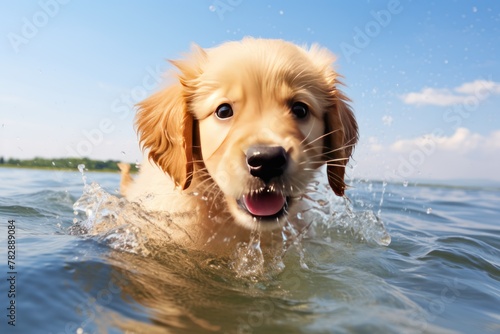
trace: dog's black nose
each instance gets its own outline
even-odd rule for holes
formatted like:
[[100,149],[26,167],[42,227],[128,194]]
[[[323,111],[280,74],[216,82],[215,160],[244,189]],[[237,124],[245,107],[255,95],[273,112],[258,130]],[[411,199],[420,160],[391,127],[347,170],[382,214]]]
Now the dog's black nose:
[[280,146],[262,146],[251,146],[247,151],[246,158],[249,169],[251,175],[258,177],[267,183],[274,177],[281,176],[287,167],[288,157],[284,148]]

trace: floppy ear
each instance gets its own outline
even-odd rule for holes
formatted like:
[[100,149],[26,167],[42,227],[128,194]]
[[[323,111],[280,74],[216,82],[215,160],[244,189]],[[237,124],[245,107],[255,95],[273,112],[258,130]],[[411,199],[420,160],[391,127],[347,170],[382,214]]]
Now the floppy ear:
[[349,99],[340,92],[336,88],[333,92],[334,96],[334,104],[324,116],[325,125],[324,154],[327,165],[327,174],[329,183],[332,189],[337,196],[343,196],[346,185],[344,181],[345,168],[347,163],[358,140],[358,126],[353,113],[348,103]]
[[327,165],[327,173],[329,184],[336,195],[343,196],[346,185],[344,181],[345,167],[358,140],[358,127],[353,113],[348,104],[349,100],[337,87],[340,83],[338,79],[338,74],[333,70],[332,65],[335,60],[335,56],[328,50],[317,45],[312,45],[310,49],[304,48],[312,63],[318,70],[324,78],[326,84],[325,88],[328,92],[330,103],[324,116],[325,130],[323,155]]
[[192,146],[193,130],[193,118],[187,110],[186,102],[183,92],[183,87],[179,83],[155,94],[138,104],[139,110],[136,117],[136,124],[137,130],[143,150],[147,150],[149,159],[153,160],[162,170],[171,176],[176,185],[185,189],[190,186],[193,170]]

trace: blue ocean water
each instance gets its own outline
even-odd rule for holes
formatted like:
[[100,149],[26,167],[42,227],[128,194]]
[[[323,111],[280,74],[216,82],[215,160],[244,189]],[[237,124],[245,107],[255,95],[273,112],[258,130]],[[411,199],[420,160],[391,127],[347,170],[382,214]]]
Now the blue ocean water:
[[[79,171],[67,172],[0,168],[0,283],[0,333],[454,333],[500,333],[500,189],[499,185],[450,182],[446,184],[392,183],[358,180],[348,192],[350,209],[337,214],[329,221],[317,221],[314,226],[316,237],[306,237],[283,258],[284,270],[264,280],[238,278],[223,260],[168,245],[147,254],[139,250],[137,230],[125,225],[115,226],[100,234],[85,233],[85,224],[96,224],[99,213],[117,218],[124,207],[117,194],[119,175],[110,173],[86,173],[86,189]],[[8,237],[11,220],[15,220],[15,298],[9,298]],[[9,325],[9,302],[15,300],[15,326]],[[79,211],[76,201],[93,205],[96,210]],[[112,202],[115,207],[94,205]]]

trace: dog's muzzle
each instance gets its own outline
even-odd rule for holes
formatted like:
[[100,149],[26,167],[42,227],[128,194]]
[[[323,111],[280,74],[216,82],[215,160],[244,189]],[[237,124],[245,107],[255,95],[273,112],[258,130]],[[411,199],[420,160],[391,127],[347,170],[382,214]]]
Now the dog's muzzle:
[[266,186],[258,190],[245,195],[239,200],[240,207],[255,217],[264,218],[274,218],[283,215],[286,211],[288,203],[288,198],[282,193],[282,189],[278,189],[274,186],[270,187],[269,184],[272,179],[282,176],[287,168],[288,162],[288,155],[285,149],[280,146],[269,146],[257,145],[249,148],[246,154],[246,159],[248,168],[251,175],[260,179],[264,182]]

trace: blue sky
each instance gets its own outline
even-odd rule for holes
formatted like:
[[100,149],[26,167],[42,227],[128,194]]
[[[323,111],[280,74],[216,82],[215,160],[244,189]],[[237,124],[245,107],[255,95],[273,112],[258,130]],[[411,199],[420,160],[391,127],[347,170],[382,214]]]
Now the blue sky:
[[496,1],[299,1],[206,0],[202,1],[72,1],[64,0],[12,1],[0,2],[0,155],[7,158],[58,157],[82,155],[100,159],[142,160],[133,126],[133,104],[165,84],[159,73],[170,69],[165,59],[179,59],[195,43],[207,47],[249,36],[284,39],[300,44],[318,43],[338,55],[336,69],[344,76],[345,92],[351,99],[360,127],[361,139],[356,151],[349,176],[400,181],[418,179],[475,179],[500,180],[500,62],[500,3]]

